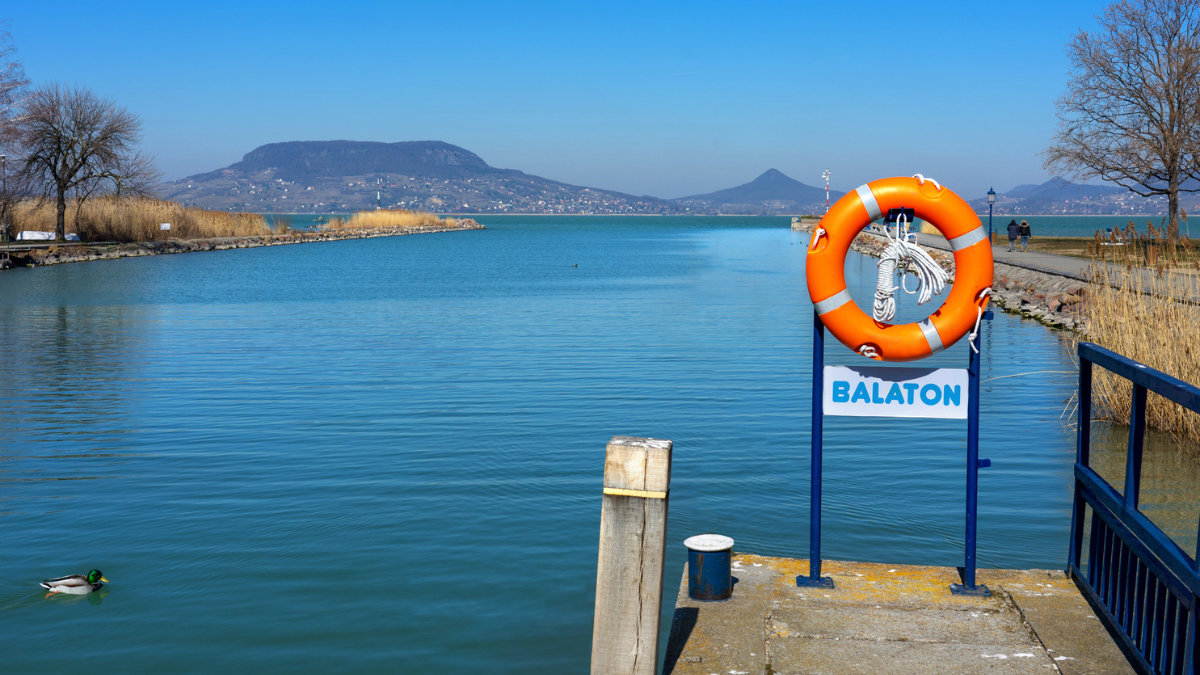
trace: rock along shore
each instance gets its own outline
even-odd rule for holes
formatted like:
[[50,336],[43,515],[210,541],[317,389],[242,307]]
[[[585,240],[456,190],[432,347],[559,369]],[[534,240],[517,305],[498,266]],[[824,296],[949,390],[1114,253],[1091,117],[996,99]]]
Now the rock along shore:
[[[1087,333],[1081,310],[1087,294],[1087,280],[1077,274],[1035,270],[994,261],[992,304],[1006,312],[1032,318],[1050,327]],[[851,246],[854,251],[878,258],[889,245],[885,236],[864,232],[857,236]],[[953,277],[954,262],[952,253],[936,248],[922,245],[934,260]],[[811,232],[817,221],[813,220],[792,226],[794,230]]]
[[222,250],[355,239],[398,236],[412,234],[486,229],[473,219],[461,219],[450,225],[444,225],[390,228],[299,231],[286,234],[184,240],[174,239],[170,240],[99,245],[53,246],[25,251],[9,251],[6,259],[0,251],[0,269],[19,266],[38,266],[167,254]]

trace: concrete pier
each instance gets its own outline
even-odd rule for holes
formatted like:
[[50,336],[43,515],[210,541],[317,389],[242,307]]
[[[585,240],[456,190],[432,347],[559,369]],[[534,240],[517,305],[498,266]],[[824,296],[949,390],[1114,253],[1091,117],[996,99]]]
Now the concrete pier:
[[992,590],[992,597],[955,596],[947,588],[961,579],[956,568],[822,561],[822,574],[833,577],[834,589],[797,588],[794,577],[808,574],[808,561],[734,554],[734,596],[727,601],[699,602],[688,598],[686,568],[682,577],[663,671],[665,675],[805,675],[955,673],[1098,675],[1131,675],[1135,672],[1085,599],[1062,571],[978,569],[978,582]]

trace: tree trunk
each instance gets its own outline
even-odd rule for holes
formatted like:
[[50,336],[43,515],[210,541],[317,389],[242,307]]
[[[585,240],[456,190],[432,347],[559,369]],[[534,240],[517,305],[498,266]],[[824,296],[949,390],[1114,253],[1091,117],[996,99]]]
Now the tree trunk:
[[65,241],[65,225],[66,203],[65,190],[60,188],[57,195],[56,224],[56,241]]
[[1173,174],[1169,183],[1168,192],[1169,231],[1178,231],[1179,217],[1179,178]]

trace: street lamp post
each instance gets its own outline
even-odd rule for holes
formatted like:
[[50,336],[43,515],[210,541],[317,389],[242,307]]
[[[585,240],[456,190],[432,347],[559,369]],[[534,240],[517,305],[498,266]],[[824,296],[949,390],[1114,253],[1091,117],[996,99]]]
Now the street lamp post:
[[989,209],[989,245],[991,245],[993,241],[992,221],[993,207],[996,195],[994,189],[990,188],[987,194]]
[[828,168],[823,172],[822,176],[825,180],[826,184],[826,214],[829,209],[829,194],[830,190],[829,185],[829,181],[831,173]]

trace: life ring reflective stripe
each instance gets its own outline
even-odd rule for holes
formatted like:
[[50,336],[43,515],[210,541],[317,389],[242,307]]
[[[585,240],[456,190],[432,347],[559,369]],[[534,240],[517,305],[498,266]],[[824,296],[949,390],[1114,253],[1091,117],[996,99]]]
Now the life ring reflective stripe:
[[[973,210],[955,193],[928,180],[921,182],[915,178],[897,177],[874,181],[846,194],[833,205],[819,223],[825,234],[808,249],[806,273],[810,297],[823,323],[837,339],[856,352],[874,354],[873,358],[885,361],[909,361],[924,358],[951,346],[974,328],[980,309],[986,308],[988,299],[979,295],[992,285],[993,257],[986,230]],[[845,258],[856,235],[891,208],[912,208],[915,216],[935,226],[948,240],[955,259],[955,279],[945,302],[925,320],[917,323],[896,325],[878,322],[862,311],[851,299],[845,281]]]

